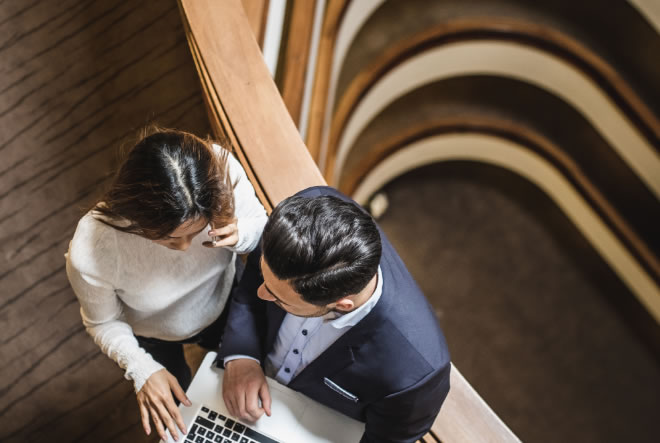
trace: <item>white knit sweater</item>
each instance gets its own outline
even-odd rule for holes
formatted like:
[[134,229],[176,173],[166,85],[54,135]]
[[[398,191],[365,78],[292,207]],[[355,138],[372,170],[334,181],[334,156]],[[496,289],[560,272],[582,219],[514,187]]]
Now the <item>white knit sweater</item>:
[[229,155],[228,168],[232,183],[236,183],[234,194],[239,239],[235,247],[213,249],[202,246],[202,242],[210,240],[207,233],[209,226],[196,236],[187,251],[174,251],[137,235],[121,232],[102,223],[88,213],[79,222],[68,251],[66,263],[67,275],[81,306],[81,316],[87,331],[104,352],[124,369],[126,379],[133,380],[136,393],[153,373],[163,368],[138,344],[135,335],[174,341],[186,339],[198,333],[213,322],[223,310],[233,282],[236,253],[247,253],[256,247],[267,219],[266,213],[240,164],[233,156]]

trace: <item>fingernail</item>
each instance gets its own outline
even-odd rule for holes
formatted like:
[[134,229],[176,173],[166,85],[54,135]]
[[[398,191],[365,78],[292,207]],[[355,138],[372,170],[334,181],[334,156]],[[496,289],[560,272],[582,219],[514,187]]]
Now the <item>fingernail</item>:
[[190,400],[188,399],[186,399],[185,402],[186,406],[191,406],[192,404]]

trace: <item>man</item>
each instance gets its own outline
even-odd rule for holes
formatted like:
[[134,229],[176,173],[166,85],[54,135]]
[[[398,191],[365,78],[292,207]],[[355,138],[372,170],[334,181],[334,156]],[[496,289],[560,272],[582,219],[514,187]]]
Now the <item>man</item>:
[[429,430],[449,390],[450,359],[445,340],[430,306],[390,243],[369,215],[355,203],[332,188],[315,186],[285,200],[275,208],[264,230],[261,247],[249,255],[243,276],[233,298],[218,361],[225,365],[223,397],[230,412],[251,422],[270,412],[271,400],[263,372],[315,400],[367,424],[361,442],[414,442]]

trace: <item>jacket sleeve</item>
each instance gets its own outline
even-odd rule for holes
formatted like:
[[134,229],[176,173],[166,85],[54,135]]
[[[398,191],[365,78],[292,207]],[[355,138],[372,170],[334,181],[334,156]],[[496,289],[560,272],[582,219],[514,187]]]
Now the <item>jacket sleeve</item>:
[[221,346],[216,360],[219,366],[223,365],[222,361],[227,356],[239,354],[252,357],[263,362],[263,342],[265,338],[266,316],[266,302],[257,297],[257,290],[263,281],[261,274],[259,263],[261,256],[261,250],[258,246],[248,257],[245,269],[239,283],[232,294],[227,323],[224,333]]
[[451,364],[431,374],[412,386],[402,391],[389,395],[383,399],[367,407],[365,432],[360,443],[412,443],[417,441],[429,431],[449,391],[449,375]]

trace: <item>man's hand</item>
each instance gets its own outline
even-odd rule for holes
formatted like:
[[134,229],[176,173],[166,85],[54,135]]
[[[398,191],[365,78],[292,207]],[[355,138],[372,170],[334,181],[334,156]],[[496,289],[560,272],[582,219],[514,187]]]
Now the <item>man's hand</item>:
[[[256,361],[249,359],[239,359],[228,362],[225,366],[223,381],[223,396],[226,406],[230,413],[236,417],[249,421],[257,421],[265,412],[267,416],[271,416],[271,399],[267,382],[261,367]],[[258,404],[261,399],[261,406]]]
[[161,439],[166,440],[165,428],[167,428],[175,441],[178,441],[177,426],[185,435],[187,432],[183,420],[172,396],[172,392],[180,402],[187,406],[192,404],[185,394],[175,377],[165,369],[161,369],[150,376],[137,394],[137,398],[141,414],[143,427],[147,435],[150,435],[151,431],[149,420],[151,418]]

